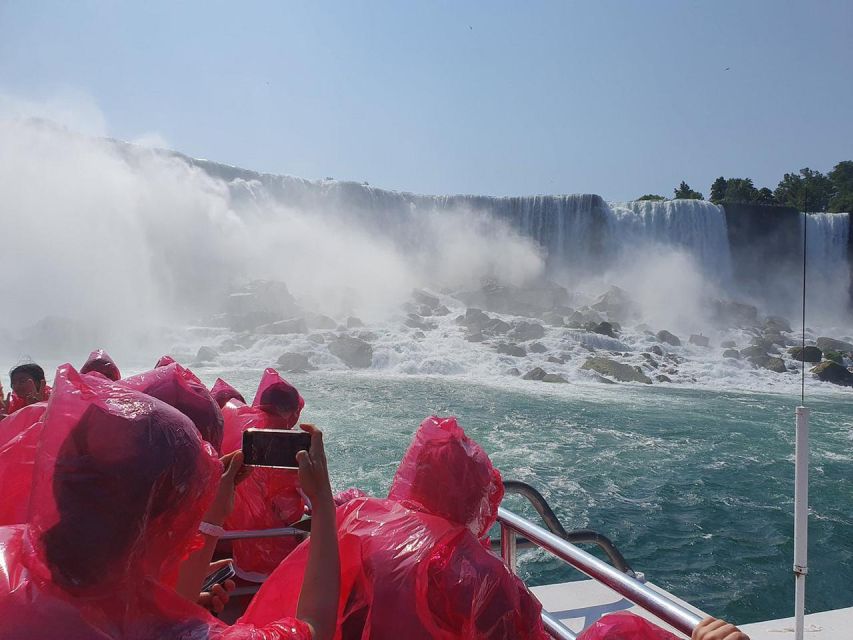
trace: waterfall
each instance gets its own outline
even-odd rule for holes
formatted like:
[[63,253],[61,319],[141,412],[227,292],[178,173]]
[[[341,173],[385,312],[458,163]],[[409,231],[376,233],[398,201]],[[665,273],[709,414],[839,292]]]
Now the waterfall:
[[805,216],[807,226],[807,265],[810,272],[814,277],[831,278],[847,270],[846,262],[850,232],[850,213],[811,213]]

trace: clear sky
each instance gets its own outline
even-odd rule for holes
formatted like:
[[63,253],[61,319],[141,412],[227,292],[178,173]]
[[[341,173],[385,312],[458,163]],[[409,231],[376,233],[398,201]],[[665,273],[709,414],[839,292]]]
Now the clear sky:
[[610,199],[629,199],[649,192],[669,195],[682,178],[706,195],[715,176],[750,176],[758,186],[775,186],[782,174],[806,166],[825,171],[853,154],[853,2],[768,0],[525,2],[214,2],[0,1],[0,94],[18,99],[97,105],[110,136],[159,140],[187,154],[267,172],[366,181],[376,186],[427,193],[524,194],[594,192]]

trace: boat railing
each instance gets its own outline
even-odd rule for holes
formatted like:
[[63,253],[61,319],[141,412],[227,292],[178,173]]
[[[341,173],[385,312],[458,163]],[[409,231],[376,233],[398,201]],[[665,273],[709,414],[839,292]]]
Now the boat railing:
[[[512,494],[519,495],[527,499],[539,515],[548,530],[558,536],[574,544],[595,544],[606,554],[612,564],[621,571],[633,577],[637,576],[624,557],[611,540],[604,535],[590,529],[580,529],[567,531],[540,492],[532,486],[521,481],[513,480],[504,480],[505,494]],[[523,546],[523,540],[516,541]]]
[[[579,548],[558,535],[543,528],[502,507],[497,511],[501,535],[500,542],[502,559],[510,571],[515,573],[517,565],[517,539],[519,535],[601,584],[611,589],[655,617],[690,637],[701,618],[680,604],[655,591],[638,580]],[[553,637],[561,639],[574,639],[574,634],[551,615],[543,611],[543,621],[548,631]]]

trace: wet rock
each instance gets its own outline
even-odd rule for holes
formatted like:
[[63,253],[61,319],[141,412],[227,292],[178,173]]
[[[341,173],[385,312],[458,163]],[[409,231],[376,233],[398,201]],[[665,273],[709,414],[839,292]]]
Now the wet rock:
[[597,324],[604,321],[604,318],[598,313],[586,307],[584,307],[568,315],[567,322],[568,327],[582,328],[590,323]]
[[439,298],[421,289],[414,289],[412,292],[412,298],[419,304],[425,306],[430,309],[434,309],[438,307],[440,303]]
[[329,343],[329,351],[334,355],[346,363],[350,368],[369,368],[372,362],[373,350],[371,345],[363,340],[347,336],[342,336]]
[[312,342],[316,344],[323,344],[325,343],[325,339],[323,335],[321,334],[310,334],[307,339]]
[[349,330],[349,328],[360,328],[364,326],[363,321],[357,317],[351,316],[346,319],[346,326]]
[[597,374],[593,374],[593,379],[598,382],[606,384],[616,384],[614,381]]
[[723,351],[722,356],[725,358],[730,358],[739,360],[742,357],[739,351],[735,349],[727,349]]
[[650,353],[642,353],[641,355],[644,357],[648,365],[656,370],[659,366],[659,363],[654,359]]
[[369,342],[377,340],[378,338],[377,334],[373,332],[369,331],[359,331],[354,335],[359,339]]
[[208,346],[201,346],[198,350],[195,361],[199,363],[213,362],[218,358],[219,354],[216,350]]
[[652,384],[651,379],[637,367],[615,361],[611,359],[602,357],[593,357],[587,359],[581,368],[585,370],[592,370],[604,375],[612,377],[624,382],[638,382],[646,384]]
[[474,332],[470,332],[465,335],[465,340],[469,342],[475,342],[473,343],[483,342],[485,338],[481,331],[476,331]]
[[792,330],[790,323],[784,318],[780,316],[768,316],[765,322],[765,328],[777,332],[786,332],[790,333]]
[[225,311],[228,318],[228,325],[235,331],[252,330],[259,326],[299,314],[301,310],[288,290],[285,283],[279,281],[257,280],[249,283],[240,289],[231,293],[228,297],[225,304]]
[[592,332],[602,335],[605,335],[612,338],[616,338],[616,336],[613,329],[613,325],[609,322],[604,321],[604,322],[599,323],[592,328]]
[[534,353],[543,353],[547,352],[547,348],[539,342],[533,342],[528,348],[529,352]]
[[560,374],[548,373],[541,380],[542,382],[551,383],[568,383],[568,380]]
[[676,336],[670,332],[666,330],[660,330],[656,335],[657,340],[664,343],[668,344],[672,346],[681,346],[681,340]]
[[669,377],[663,374],[659,374],[655,376],[655,378],[658,382],[665,383],[671,383],[672,381]]
[[264,311],[254,311],[244,314],[228,316],[228,327],[233,331],[241,332],[244,331],[252,331],[260,327],[272,323],[281,318],[281,314],[276,312]]
[[608,291],[601,295],[591,306],[592,309],[598,312],[606,314],[609,319],[617,319],[622,321],[626,321],[636,315],[636,304],[631,298],[627,292],[620,288],[615,286],[611,286]]
[[700,334],[698,335],[694,334],[689,337],[689,343],[697,346],[704,347],[709,347],[710,343],[709,338]]
[[499,335],[506,334],[511,328],[510,324],[500,319],[496,318],[489,320],[482,329],[493,335]]
[[317,313],[306,313],[304,317],[309,328],[321,330],[331,330],[337,328],[337,322],[328,316]]
[[524,375],[522,379],[526,380],[541,381],[547,373],[540,367],[536,367]]
[[779,373],[787,373],[787,368],[783,359],[778,357],[768,357],[763,361],[761,362],[760,366],[771,371]]
[[650,352],[661,357],[665,356],[664,355],[664,352],[662,348],[658,345],[655,345],[650,348]]
[[758,311],[756,307],[752,305],[726,300],[718,300],[714,302],[712,309],[712,320],[717,326],[724,327],[748,327],[753,326],[757,323],[758,315]]
[[408,327],[423,330],[431,330],[435,328],[435,324],[425,320],[421,317],[413,313],[409,313],[404,324]]
[[471,307],[467,309],[465,314],[462,318],[462,324],[472,330],[481,330],[493,319],[480,309]]
[[853,374],[841,365],[832,361],[825,361],[810,370],[816,377],[822,381],[829,382],[837,385],[853,387]]
[[299,333],[308,333],[308,327],[303,317],[278,321],[257,327],[256,332],[262,334],[268,334],[281,335]]
[[277,363],[280,370],[286,372],[305,372],[317,369],[310,362],[309,358],[304,354],[292,352],[288,352],[281,355],[278,359]]
[[757,345],[753,345],[744,349],[740,351],[740,355],[744,358],[750,359],[757,358],[762,358],[767,357],[767,349],[761,346]]
[[793,347],[787,350],[791,357],[800,362],[819,363],[822,359],[823,355],[822,350],[815,346],[806,346],[805,348],[801,347]]
[[764,340],[774,345],[778,345],[783,347],[794,343],[791,339],[779,332],[768,331],[764,333]]
[[819,337],[816,342],[816,346],[823,351],[836,351],[844,353],[853,352],[853,343],[827,337]]
[[751,344],[754,347],[761,350],[765,353],[773,352],[777,351],[777,347],[775,347],[773,341],[760,336],[752,339]]
[[548,356],[546,360],[547,362],[559,364],[565,364],[566,360],[560,357],[550,356]]
[[513,339],[519,341],[535,340],[544,337],[545,333],[544,327],[541,324],[522,321],[519,321],[513,328],[508,335]]
[[513,367],[514,368],[510,368],[507,372],[508,375],[517,376],[521,376],[520,372],[517,368]]
[[736,348],[737,345],[735,341],[731,340],[727,340],[722,342],[721,342],[720,346],[725,349],[732,349]]
[[417,339],[421,339],[425,338],[425,334],[421,331],[417,331],[413,333],[413,338]]
[[829,361],[833,361],[840,365],[844,364],[843,354],[838,351],[827,350],[823,352],[823,358]]
[[446,306],[442,305],[438,305],[437,307],[433,309],[433,315],[438,316],[445,316],[450,314],[450,310]]
[[518,345],[506,343],[499,343],[495,348],[498,353],[515,357],[523,357],[527,354],[524,348]]
[[454,295],[467,305],[485,309],[493,312],[524,316],[535,317],[547,311],[552,311],[568,302],[568,293],[564,288],[552,282],[545,281],[520,287],[501,284],[494,281],[486,281],[479,290],[458,292]]

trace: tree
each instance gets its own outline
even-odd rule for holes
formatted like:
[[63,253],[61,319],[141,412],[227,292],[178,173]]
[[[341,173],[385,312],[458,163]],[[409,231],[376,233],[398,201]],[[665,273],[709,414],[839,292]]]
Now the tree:
[[802,210],[815,211],[826,211],[834,194],[833,181],[818,171],[814,171],[808,168],[803,168],[798,173],[786,173],[774,192],[776,199],[782,204]]
[[675,199],[696,199],[700,200],[703,199],[703,195],[699,192],[692,190],[686,182],[682,181],[678,188],[674,189]]
[[765,187],[757,191],[757,195],[754,201],[761,204],[772,205],[777,205],[778,203],[772,191],[769,188]]
[[746,203],[755,202],[758,196],[758,191],[755,187],[751,178],[731,178],[726,181],[726,189],[724,201],[729,202]]
[[664,201],[667,199],[663,196],[654,194],[646,194],[636,199],[639,201]]
[[722,203],[725,199],[727,186],[727,182],[725,178],[721,176],[715,180],[711,187],[710,196],[710,201],[716,204]]
[[827,175],[832,184],[834,192],[827,209],[832,212],[849,212],[853,213],[853,160],[839,162]]

